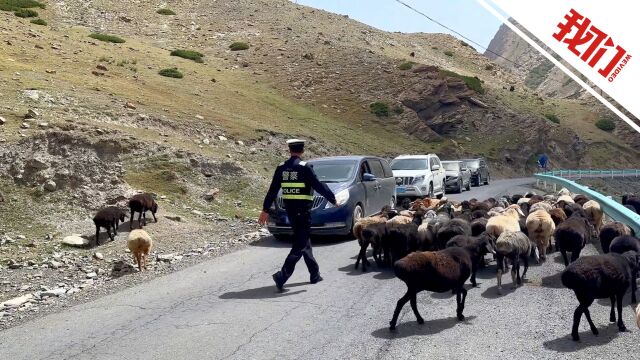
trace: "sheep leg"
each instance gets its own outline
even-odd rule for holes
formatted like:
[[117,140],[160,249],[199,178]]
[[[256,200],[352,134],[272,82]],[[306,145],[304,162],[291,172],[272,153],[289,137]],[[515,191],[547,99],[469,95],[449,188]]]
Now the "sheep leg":
[[637,271],[632,271],[631,288],[631,301],[633,304],[637,303],[636,295],[637,287]]
[[139,271],[142,271],[142,253],[140,252],[136,252],[136,254],[135,254],[138,265]]
[[146,216],[146,212],[148,211],[145,207],[142,212],[142,216],[144,224],[145,227],[147,225]]
[[417,306],[417,294],[414,290],[410,299],[410,304],[418,323],[420,324],[424,324],[424,320],[419,313]]
[[569,261],[567,255],[566,250],[562,249],[560,251],[562,255],[564,260],[565,266],[566,268],[569,264]]
[[368,245],[368,243],[365,243],[361,246],[360,251],[358,256],[358,260],[356,262],[356,270],[358,266],[358,261],[362,260],[362,271],[364,272],[366,271],[366,267],[368,262],[366,258],[366,252]]
[[615,299],[615,295],[610,297],[611,304],[610,317],[610,322],[614,323],[616,322],[615,307],[616,300]]
[[616,295],[617,304],[618,318],[618,322],[617,324],[620,332],[624,332],[627,330],[622,317],[622,313],[623,303],[622,305],[624,294],[626,292],[621,292]]
[[572,262],[576,261],[579,257],[581,252],[581,249],[579,249],[572,252],[571,262]]
[[392,320],[390,322],[390,330],[395,330],[398,317],[400,312],[405,304],[410,300],[412,291],[408,290],[406,294],[398,300],[393,316]]
[[134,215],[135,213],[133,209],[131,209],[130,226],[130,230],[134,229],[133,228]]
[[152,215],[154,219],[154,222],[157,223],[158,221],[156,217],[156,215],[154,211],[152,211]]
[[519,283],[520,284],[521,283],[519,269],[520,266],[519,261],[519,256],[511,256],[512,264],[511,274],[512,278],[512,285],[513,289],[516,289]]
[[141,229],[142,229],[143,225],[142,221],[143,213],[144,210],[140,212],[138,218],[138,222]]
[[599,333],[598,329],[597,329],[592,320],[590,314],[588,307],[589,306],[585,306],[583,311],[588,322],[590,326],[592,333],[597,336]]
[[583,310],[581,303],[576,309],[574,312],[574,317],[573,322],[572,333],[571,333],[573,341],[579,341],[580,339],[578,331],[579,325]]
[[[542,262],[546,261],[546,253],[547,249],[544,245],[540,244],[539,246],[538,244],[538,249],[540,256],[540,258]],[[524,278],[524,274],[523,272],[523,276]]]
[[106,231],[111,241],[114,241],[114,238],[112,234],[111,235],[111,230],[110,225],[107,225],[106,227]]
[[461,285],[457,290],[456,294],[457,306],[457,312],[456,310],[458,320],[461,321],[465,320],[465,318],[463,314],[465,301],[466,299],[467,291],[464,287],[464,285]]
[[521,278],[520,285],[522,281],[522,279],[524,279],[528,269],[529,265],[529,261],[528,256],[523,256],[524,268],[524,270],[521,276]]
[[96,241],[96,245],[100,245],[99,238],[99,234],[100,226],[97,226],[96,224],[96,238],[95,236]]
[[473,259],[472,264],[472,272],[470,280],[473,287],[477,287],[476,276],[477,271],[478,267],[478,259]]
[[381,256],[381,248],[378,244],[378,246],[374,247],[373,252],[373,256],[377,266],[380,267],[382,267],[383,263]]
[[497,254],[497,258],[496,262],[497,266],[497,290],[498,294],[502,294],[502,277],[504,270],[504,256],[501,254]]

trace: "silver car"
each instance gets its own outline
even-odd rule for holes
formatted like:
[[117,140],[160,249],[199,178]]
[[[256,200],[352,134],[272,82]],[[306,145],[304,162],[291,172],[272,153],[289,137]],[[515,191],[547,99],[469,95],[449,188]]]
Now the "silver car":
[[462,161],[441,161],[445,171],[445,187],[447,192],[451,191],[459,193],[463,191],[463,189],[470,190],[471,186],[471,171],[466,167]]

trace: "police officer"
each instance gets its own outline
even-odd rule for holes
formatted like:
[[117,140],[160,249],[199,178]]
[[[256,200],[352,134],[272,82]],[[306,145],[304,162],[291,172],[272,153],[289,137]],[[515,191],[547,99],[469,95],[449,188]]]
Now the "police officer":
[[290,153],[290,158],[278,166],[275,172],[268,192],[265,198],[262,211],[258,221],[263,226],[268,220],[268,210],[275,200],[279,190],[282,189],[282,198],[293,232],[293,242],[291,250],[284,263],[281,270],[272,276],[278,290],[282,291],[284,285],[294,271],[296,263],[303,257],[310,274],[310,282],[314,284],[323,280],[320,274],[318,265],[313,255],[310,240],[310,228],[311,222],[310,213],[313,201],[313,191],[315,190],[332,204],[337,205],[335,197],[331,190],[323,183],[318,180],[311,166],[300,158],[304,152],[304,140],[292,139],[287,141]]

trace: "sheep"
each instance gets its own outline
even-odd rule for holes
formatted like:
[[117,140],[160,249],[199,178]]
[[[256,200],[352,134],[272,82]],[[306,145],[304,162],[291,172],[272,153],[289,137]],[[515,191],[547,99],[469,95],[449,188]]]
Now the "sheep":
[[524,196],[520,195],[521,194],[515,194],[513,195],[512,195],[510,200],[511,204],[518,204],[520,199]]
[[417,308],[417,293],[424,290],[442,293],[453,290],[456,294],[457,307],[456,311],[459,322],[465,319],[463,313],[467,292],[463,285],[471,275],[472,263],[470,252],[465,248],[451,247],[439,251],[431,252],[414,252],[399,260],[394,263],[394,274],[407,285],[407,293],[398,300],[389,328],[391,331],[395,330],[398,317],[404,305],[409,302],[419,324],[425,323]]
[[480,210],[475,210],[471,212],[471,219],[474,220],[482,218],[488,218],[489,216],[487,212],[487,211],[478,209]]
[[[366,251],[369,245],[372,244],[374,255],[373,253],[374,259],[379,266],[380,264],[379,260],[375,255],[379,255],[382,237],[386,235],[386,222],[391,218],[395,217],[396,213],[389,205],[385,205],[381,210],[381,212],[377,215],[361,218],[353,225],[353,233],[357,240],[360,247],[360,250],[356,260],[355,267],[357,269],[361,260],[363,264],[362,269],[366,272],[366,267],[369,263],[366,257]],[[371,227],[370,231],[365,235],[364,230]],[[380,226],[372,226],[374,225],[382,225]]]
[[583,208],[590,222],[594,227],[596,233],[599,233],[602,226],[603,220],[603,212],[601,208],[599,203],[593,200],[590,200],[584,203]]
[[524,216],[524,214],[520,208],[516,205],[511,205],[503,214],[493,217],[489,218],[486,227],[486,231],[491,235],[498,238],[503,231],[520,231],[520,227],[519,222],[520,216]]
[[471,229],[470,225],[468,221],[461,219],[457,218],[449,221],[441,226],[438,230],[436,234],[436,240],[435,245],[436,249],[443,249],[446,247],[446,243],[452,238],[457,235],[471,235]]
[[146,226],[146,212],[151,211],[153,217],[155,222],[157,223],[156,213],[158,209],[158,206],[154,199],[152,194],[146,193],[134,195],[129,201],[129,207],[131,212],[130,223],[130,229],[134,228],[133,227],[133,223],[134,217],[135,212],[139,212],[138,222],[140,227]]
[[526,223],[526,216],[525,218],[521,218],[518,220],[520,231],[524,233],[525,235],[529,236],[528,231],[529,233]]
[[516,203],[518,205],[524,204],[529,202],[530,200],[530,198],[528,197],[521,197],[521,199],[520,197]]
[[554,208],[550,210],[549,209],[549,213],[554,222],[556,227],[565,220],[566,220],[567,216],[564,211],[563,209],[558,208]]
[[635,213],[639,213],[637,212],[635,207],[629,204],[627,204],[623,206]]
[[420,212],[416,212],[411,222],[406,224],[394,224],[391,226],[387,225],[387,232],[386,236],[382,238],[382,248],[385,257],[385,261],[392,263],[405,256],[409,253],[418,249],[419,243],[418,229],[421,224],[424,213]]
[[579,341],[578,328],[583,312],[594,335],[598,335],[598,330],[592,322],[588,308],[596,298],[609,298],[611,301],[610,322],[616,322],[614,307],[617,303],[618,316],[617,323],[619,331],[624,332],[626,328],[622,316],[623,298],[629,286],[632,272],[637,271],[639,258],[636,252],[630,251],[623,254],[607,254],[582,257],[571,264],[562,272],[561,279],[563,285],[574,291],[579,303],[574,313],[573,323],[571,335],[574,341]]
[[571,217],[574,213],[578,212],[582,216],[586,218],[587,216],[582,206],[574,203],[570,204],[567,204],[562,208],[565,213],[567,217]]
[[529,199],[528,203],[530,207],[531,206],[537,203],[542,202],[544,201],[544,197],[540,195],[534,195]]
[[490,217],[496,216],[502,214],[505,210],[505,208],[499,207],[494,207],[492,208],[487,213],[487,215]]
[[[120,223],[125,221],[126,215],[125,211],[115,206],[110,206],[102,209],[97,212],[93,219],[96,229],[96,245],[100,245],[99,237],[100,227],[105,228],[108,235],[111,241],[114,241],[114,236],[117,236],[117,229]],[[113,230],[113,236],[111,233],[111,227]]]
[[567,196],[572,197],[572,193],[567,189],[563,187],[563,188],[558,191],[557,194],[558,197],[563,196]]
[[[496,241],[496,253],[498,294],[502,294],[502,275],[506,267],[506,260],[509,259],[512,265],[511,272],[514,290],[522,281],[525,276],[528,269],[528,259],[532,252],[537,262],[539,262],[539,254],[537,248],[525,234],[519,231],[514,232],[510,231],[504,231]],[[521,277],[520,272],[520,258],[524,263],[524,270]]]
[[548,212],[553,208],[550,204],[543,202],[537,202],[530,207],[529,212],[530,213],[532,213],[538,210],[542,209]]
[[561,195],[563,196],[559,196],[557,201],[556,204],[559,207],[564,208],[565,206],[566,205],[575,203],[572,197],[567,195]]
[[584,206],[585,203],[589,201],[589,198],[584,195],[580,194],[573,196],[573,198],[574,202],[582,206]]
[[[626,235],[624,236],[618,236],[611,242],[610,251],[612,253],[622,254],[628,251],[633,251],[640,254],[640,240],[633,236]],[[637,285],[636,280],[638,276],[637,271],[633,271],[631,278],[631,303],[637,303],[636,296]]]
[[567,256],[567,251],[572,252],[571,262],[572,262],[579,258],[581,250],[586,244],[590,237],[591,227],[587,218],[583,216],[579,213],[575,213],[557,227],[554,234],[557,249],[561,252],[566,266],[570,265]]
[[153,244],[152,239],[147,232],[141,229],[135,229],[130,232],[127,243],[128,247],[132,254],[135,262],[137,262],[139,270],[142,271],[143,267],[146,271],[146,262]]
[[494,244],[495,240],[487,234],[485,234],[478,237],[473,237],[465,235],[456,235],[446,243],[446,247],[459,247],[463,248],[465,247],[470,251],[472,262],[472,272],[470,280],[473,287],[477,287],[476,276],[477,270],[481,264],[484,264],[484,256],[489,253],[496,255]]
[[635,212],[640,214],[640,197],[639,197],[635,195],[628,194],[626,194],[622,196],[622,202],[621,200],[622,205],[627,205],[632,206],[635,210]]
[[543,209],[530,213],[526,220],[526,226],[528,235],[533,242],[537,247],[541,260],[546,261],[546,253],[551,243],[551,238],[556,228],[555,224],[550,214]]
[[487,219],[483,218],[473,220],[470,225],[471,227],[471,235],[474,236],[478,236],[484,232],[486,231]]
[[619,236],[626,235],[632,235],[633,231],[626,225],[620,222],[612,222],[602,227],[599,233],[599,238],[602,250],[605,253],[609,253],[609,248],[611,243],[613,239]]

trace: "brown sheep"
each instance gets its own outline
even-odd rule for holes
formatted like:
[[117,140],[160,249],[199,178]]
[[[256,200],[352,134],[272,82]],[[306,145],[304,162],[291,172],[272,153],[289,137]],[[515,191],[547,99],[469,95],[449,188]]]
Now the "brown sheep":
[[532,241],[538,248],[539,255],[542,260],[546,260],[546,253],[551,243],[551,238],[556,229],[555,224],[549,213],[543,209],[530,213],[526,220],[526,226],[528,231],[528,235]]
[[151,238],[147,232],[143,230],[139,229],[135,229],[130,232],[128,239],[127,245],[133,256],[134,260],[138,265],[139,270],[142,271],[144,267],[146,271],[146,262],[149,255],[150,251],[153,246],[153,242]]
[[596,233],[600,232],[603,222],[603,212],[601,208],[599,203],[593,200],[590,200],[584,203],[583,208],[590,222],[594,227]]
[[556,227],[561,223],[567,219],[567,216],[563,209],[559,208],[554,208],[550,210],[549,209],[549,213],[554,222],[556,226]]
[[156,213],[158,209],[158,206],[154,199],[153,195],[149,193],[145,193],[134,195],[129,201],[129,207],[131,211],[130,226],[132,230],[134,217],[135,212],[139,212],[138,222],[141,229],[146,223],[146,212],[151,211],[153,217],[155,222],[157,222]]
[[520,216],[524,216],[524,214],[518,205],[512,205],[500,215],[489,218],[486,228],[486,232],[493,236],[493,237],[498,238],[502,232],[507,231],[516,232],[520,231],[520,227],[519,222]]

